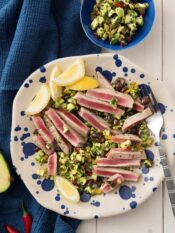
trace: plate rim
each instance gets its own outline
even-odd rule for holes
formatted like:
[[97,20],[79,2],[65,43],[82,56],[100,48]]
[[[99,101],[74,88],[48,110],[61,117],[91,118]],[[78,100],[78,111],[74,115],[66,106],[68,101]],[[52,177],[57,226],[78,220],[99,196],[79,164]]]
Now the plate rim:
[[[117,53],[103,53],[99,54],[92,54],[76,56],[73,56],[61,58],[56,59],[45,64],[46,67],[52,64],[52,65],[58,62],[59,61],[70,60],[78,58],[88,58],[92,57],[93,58],[96,56],[100,56],[106,58],[110,58],[110,59],[114,57],[114,55],[118,55],[122,60],[123,61],[134,65],[134,68],[138,69],[144,72],[144,74],[148,75],[154,82],[159,82],[163,85],[164,85],[166,89],[168,89],[166,85],[160,80],[157,80],[151,75],[142,68],[124,56]],[[23,86],[26,81],[27,80],[34,76],[37,72],[38,74],[39,67],[38,69],[29,75],[24,81],[20,87],[15,97],[13,102],[12,115],[11,137],[12,139],[14,136],[14,124],[16,121],[16,115],[15,111],[18,98],[23,90]],[[38,197],[29,187],[28,182],[25,182],[22,175],[21,174],[21,178],[24,184],[27,188],[28,190],[35,199],[40,205],[57,213],[60,214],[56,209],[50,208],[47,204],[47,202],[43,203]],[[90,215],[82,216],[80,217],[71,213],[67,215],[67,216],[78,219],[85,220],[89,219],[93,219],[95,217]],[[129,208],[124,211],[119,213],[103,214],[101,214],[100,218],[104,217],[108,217],[116,215],[120,215],[126,213],[132,209]],[[13,152],[14,142],[10,140],[10,149],[12,161],[12,162],[15,167],[15,153]],[[150,191],[147,195],[147,196],[138,201],[138,206],[139,206],[143,203],[152,195],[154,195],[154,193]],[[157,184],[157,188],[160,187],[161,182],[164,180],[164,176],[161,176],[158,181]],[[19,175],[18,171],[17,169],[17,174]]]

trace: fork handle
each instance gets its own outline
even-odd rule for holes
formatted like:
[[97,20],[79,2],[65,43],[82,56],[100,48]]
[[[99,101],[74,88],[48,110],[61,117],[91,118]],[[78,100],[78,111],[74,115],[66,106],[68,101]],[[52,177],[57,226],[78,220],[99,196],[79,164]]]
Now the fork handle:
[[160,144],[159,143],[158,148],[160,155],[162,165],[164,173],[165,179],[166,184],[170,200],[172,209],[173,211],[174,217],[175,215],[175,188],[174,177],[172,175],[169,164],[168,165],[167,157],[166,153],[162,145]]

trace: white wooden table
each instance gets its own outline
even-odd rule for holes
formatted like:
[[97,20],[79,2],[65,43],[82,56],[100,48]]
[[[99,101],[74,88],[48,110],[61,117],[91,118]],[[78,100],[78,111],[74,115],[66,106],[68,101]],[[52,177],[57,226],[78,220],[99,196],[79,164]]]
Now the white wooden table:
[[[137,46],[121,53],[132,61],[141,66],[156,78],[163,80],[175,97],[175,0],[155,0],[156,12],[156,20],[152,31],[148,38],[144,42]],[[87,221],[83,221],[78,228],[77,233],[175,233],[175,219],[173,216],[170,205],[166,189],[163,183],[152,197],[135,210],[119,216]]]

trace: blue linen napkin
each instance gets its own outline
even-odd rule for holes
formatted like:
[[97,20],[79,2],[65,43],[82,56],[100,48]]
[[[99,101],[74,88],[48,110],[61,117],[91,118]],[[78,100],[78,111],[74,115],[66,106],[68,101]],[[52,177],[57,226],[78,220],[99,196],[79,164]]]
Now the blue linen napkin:
[[80,222],[81,221],[62,216],[45,209],[36,202],[15,172],[12,165],[9,147],[10,139],[11,117],[12,103],[18,89],[29,74],[42,65],[56,58],[66,56],[86,54],[99,52],[101,50],[88,41],[82,31],[79,18],[80,1],[76,0],[72,1],[68,0],[63,1],[59,0],[52,1],[46,0],[1,0],[0,3],[0,149],[5,155],[11,170],[12,174],[15,180],[11,188],[5,193],[0,195],[0,232],[5,232],[4,228],[4,224],[9,224],[13,226],[21,232],[24,232],[22,220],[22,215],[20,203],[23,199],[33,218],[32,233],[74,233]]

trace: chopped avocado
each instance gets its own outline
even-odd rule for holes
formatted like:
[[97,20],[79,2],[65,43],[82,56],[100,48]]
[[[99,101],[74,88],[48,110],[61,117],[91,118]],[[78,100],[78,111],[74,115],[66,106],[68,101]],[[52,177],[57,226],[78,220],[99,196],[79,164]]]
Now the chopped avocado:
[[115,17],[111,19],[111,22],[113,26],[115,25],[116,26],[120,21],[120,17],[116,16]]
[[115,11],[119,18],[120,16],[120,18],[124,17],[124,13],[125,15],[124,10],[124,9],[120,7],[117,7]]
[[127,5],[132,1],[130,0],[119,0],[122,2],[126,4]]
[[102,16],[98,16],[97,19],[99,25],[100,25],[104,22],[104,18]]
[[80,179],[79,177],[78,183],[82,185],[86,185],[85,184],[87,180],[87,178],[85,177],[81,177]]
[[92,22],[91,25],[92,30],[95,30],[98,26],[98,21],[96,17]]
[[130,140],[126,140],[126,141],[120,144],[120,146],[121,148],[126,149],[130,147],[131,145],[131,141]]
[[98,0],[94,6],[91,15],[91,28],[94,32],[95,36],[103,40],[109,40],[110,44],[119,44],[123,46],[127,45],[134,37],[139,27],[143,26],[144,22],[144,18],[142,17],[149,6],[149,3],[139,3],[138,0]]
[[128,23],[128,28],[132,31],[136,31],[137,29],[137,27],[135,23],[130,23],[129,25]]
[[129,14],[128,13],[125,17],[125,24],[127,24],[132,23],[133,19],[133,17]]
[[144,15],[147,8],[148,8],[149,4],[147,3],[136,3],[134,7],[134,9],[140,13],[142,15]]
[[129,9],[127,12],[127,14],[129,14],[132,18],[133,16],[133,18],[138,16],[138,13],[134,10]]
[[10,174],[8,166],[1,152],[0,154],[0,193],[3,193],[4,192],[9,188],[10,184]]
[[76,107],[74,104],[70,103],[68,105],[67,103],[67,108],[66,108],[69,112],[77,108]]
[[104,29],[101,27],[99,27],[96,32],[99,37],[102,38],[104,33],[105,33]]
[[115,10],[111,9],[108,13],[108,17],[110,17],[114,15],[116,13]]
[[143,16],[140,16],[136,18],[136,22],[139,26],[143,26],[143,22],[144,24],[143,20]]

